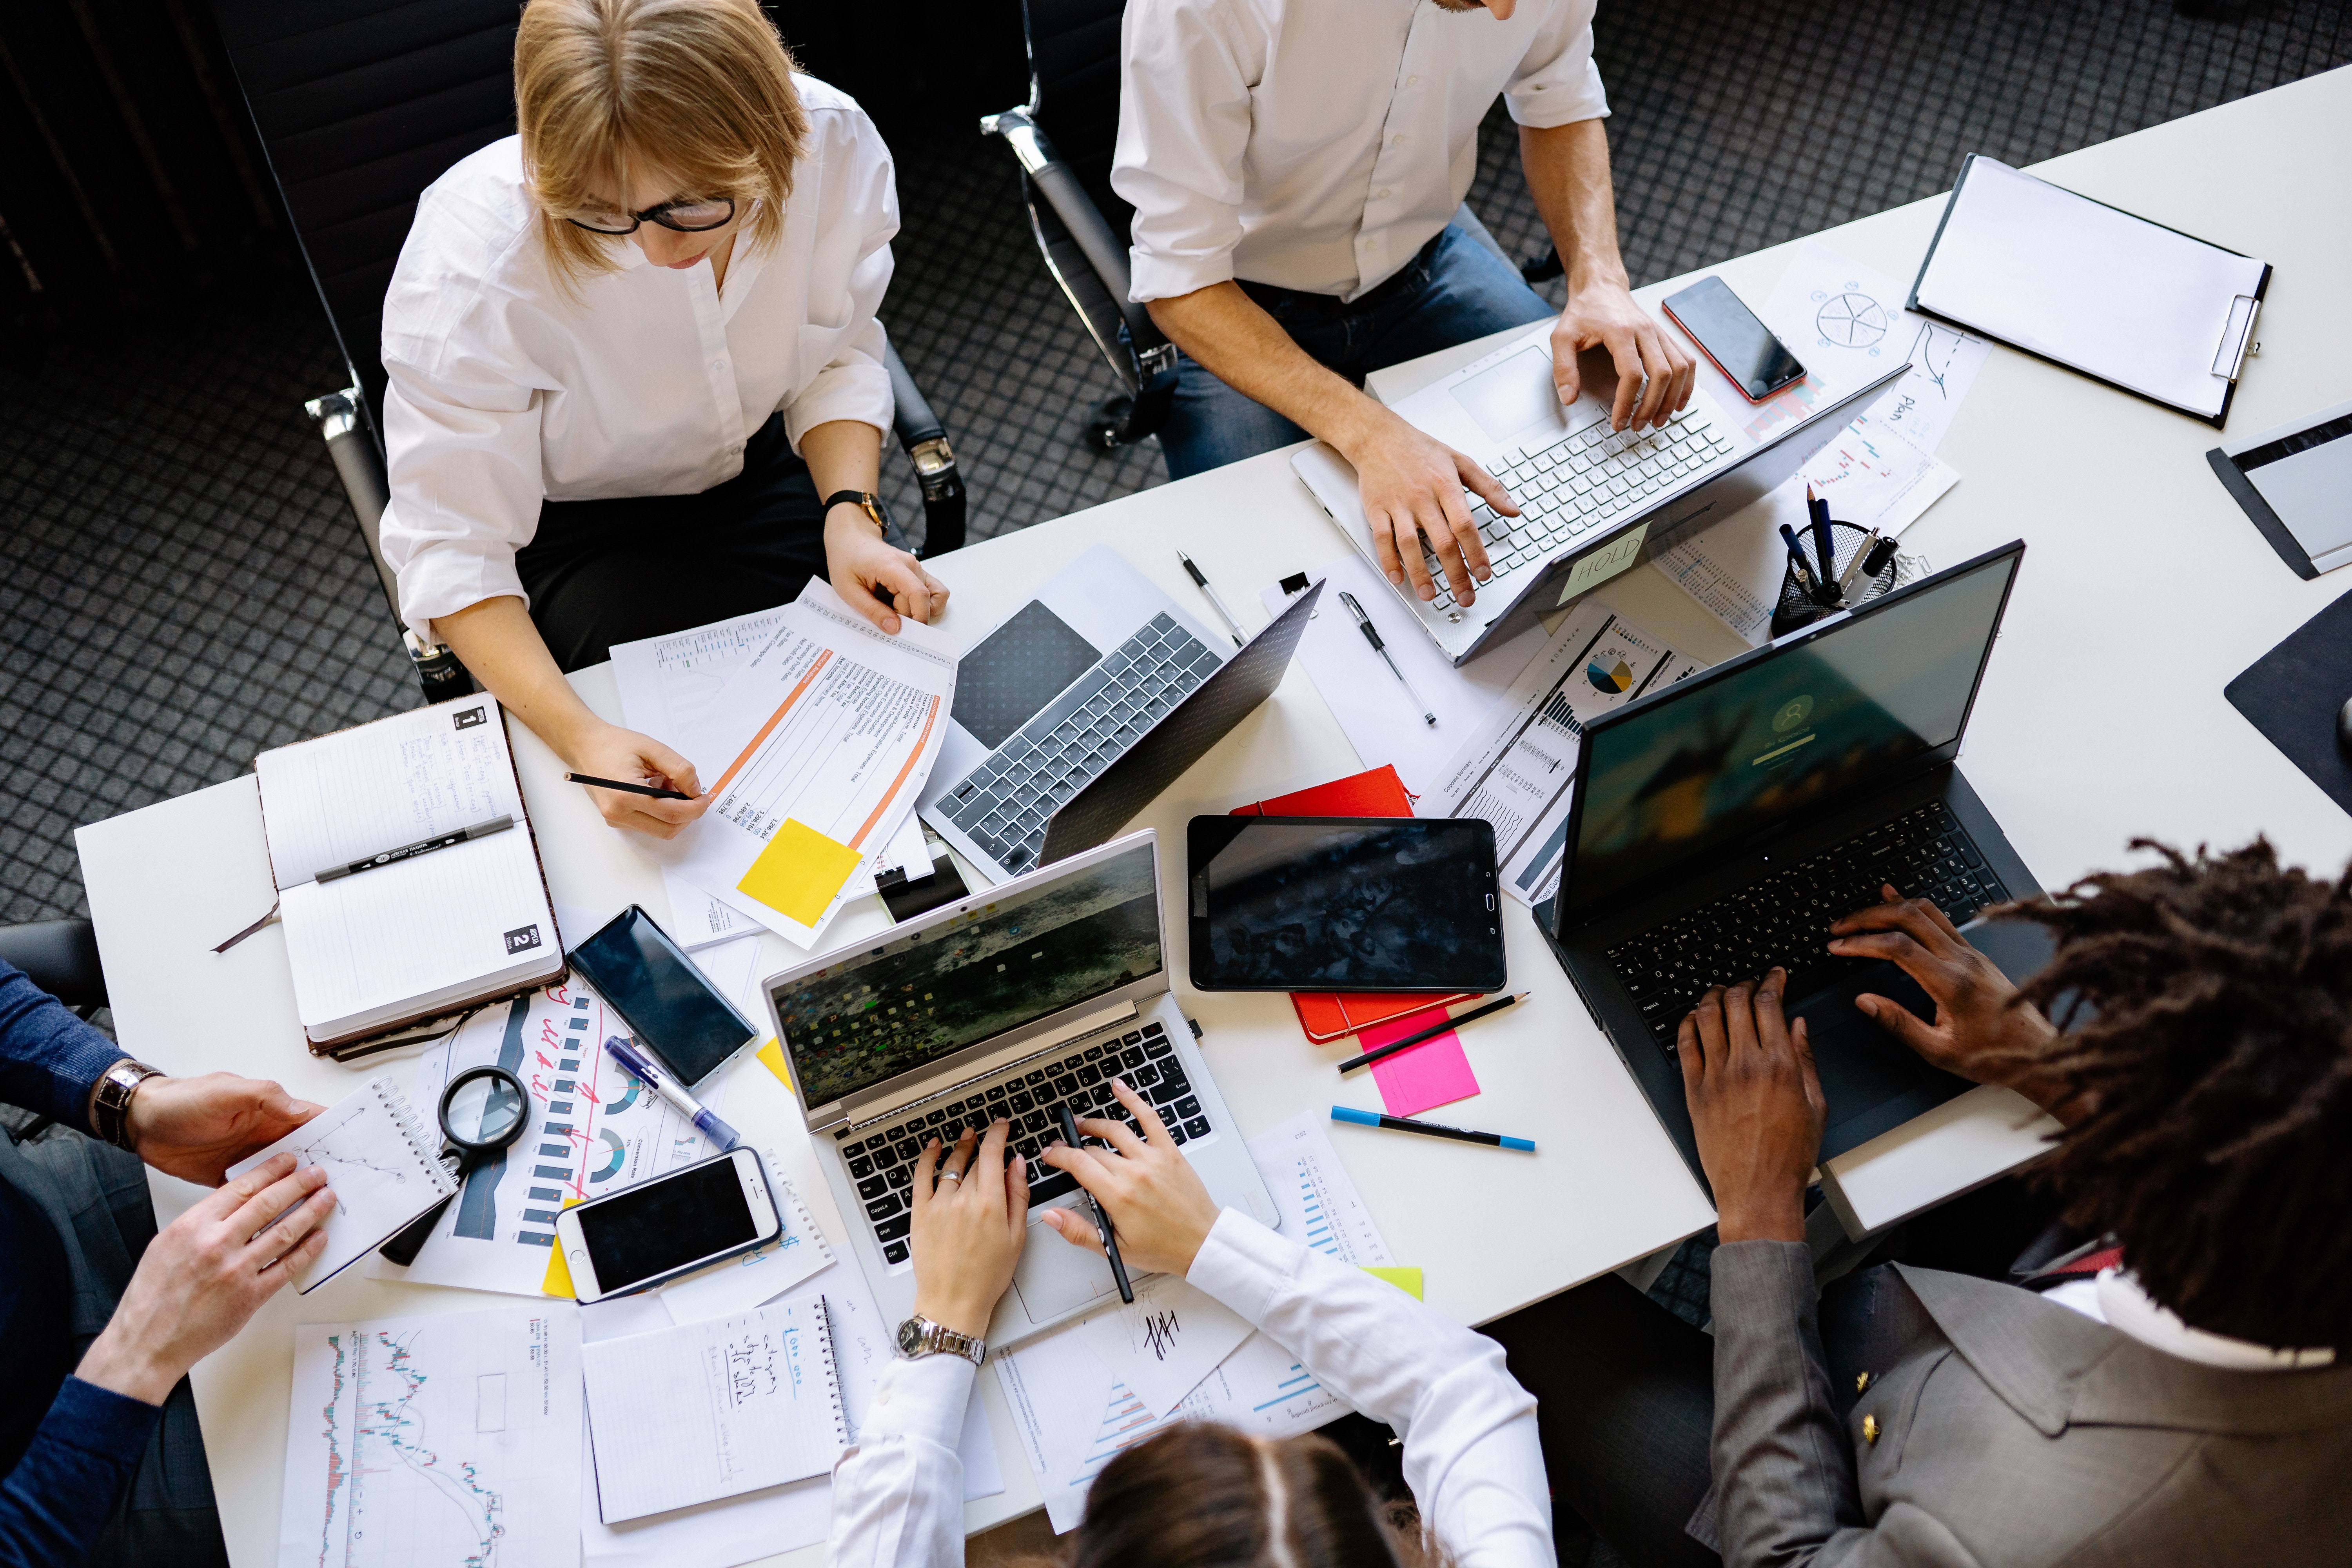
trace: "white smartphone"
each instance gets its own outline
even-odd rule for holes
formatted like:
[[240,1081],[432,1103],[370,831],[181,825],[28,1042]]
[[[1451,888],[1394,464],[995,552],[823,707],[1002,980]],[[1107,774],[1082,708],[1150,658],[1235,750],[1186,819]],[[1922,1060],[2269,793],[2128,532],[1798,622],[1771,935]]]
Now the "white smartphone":
[[556,1245],[564,1256],[578,1301],[587,1303],[641,1289],[761,1245],[781,1234],[782,1220],[768,1180],[756,1152],[740,1147],[624,1190],[562,1211],[555,1220]]

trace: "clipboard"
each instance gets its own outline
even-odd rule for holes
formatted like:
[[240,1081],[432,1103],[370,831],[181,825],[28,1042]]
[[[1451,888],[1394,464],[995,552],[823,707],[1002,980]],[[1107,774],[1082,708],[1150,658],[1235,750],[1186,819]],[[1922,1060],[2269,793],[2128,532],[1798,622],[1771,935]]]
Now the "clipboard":
[[[2253,332],[2273,269],[2264,262],[1972,153],[1965,160],[1906,301],[1908,308],[2215,426],[2223,428],[2246,358],[2260,347]],[[2201,374],[2221,384],[2218,405],[2211,410],[2173,395]],[[2197,341],[2146,330],[2149,321],[2178,322],[2186,317],[2201,321]],[[2128,310],[2132,292],[2168,302],[2129,319],[2100,321],[2102,310]]]

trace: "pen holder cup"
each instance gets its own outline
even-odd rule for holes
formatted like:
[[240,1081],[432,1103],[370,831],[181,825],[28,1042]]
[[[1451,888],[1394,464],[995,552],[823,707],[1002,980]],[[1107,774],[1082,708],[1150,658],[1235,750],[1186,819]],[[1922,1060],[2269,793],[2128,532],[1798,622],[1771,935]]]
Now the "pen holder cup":
[[[1800,584],[1792,564],[1785,569],[1780,595],[1769,626],[1770,635],[1776,637],[1808,625],[1833,610],[1815,603]],[[1842,574],[1853,560],[1855,552],[1869,548],[1871,531],[1852,523],[1832,522],[1836,570]],[[1851,608],[1888,591],[1896,584],[1897,571],[1893,557],[1875,577],[1857,581],[1846,602]],[[1800,530],[1800,537],[1810,553],[1813,537],[1811,529]]]

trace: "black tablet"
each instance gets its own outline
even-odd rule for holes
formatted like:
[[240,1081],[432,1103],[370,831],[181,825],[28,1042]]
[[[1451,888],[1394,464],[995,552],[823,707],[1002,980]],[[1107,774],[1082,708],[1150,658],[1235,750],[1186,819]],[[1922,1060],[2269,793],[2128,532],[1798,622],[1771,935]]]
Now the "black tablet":
[[1501,991],[1507,982],[1492,826],[1476,819],[1219,816],[1194,816],[1188,829],[1188,896],[1192,982],[1199,990],[1475,993]]

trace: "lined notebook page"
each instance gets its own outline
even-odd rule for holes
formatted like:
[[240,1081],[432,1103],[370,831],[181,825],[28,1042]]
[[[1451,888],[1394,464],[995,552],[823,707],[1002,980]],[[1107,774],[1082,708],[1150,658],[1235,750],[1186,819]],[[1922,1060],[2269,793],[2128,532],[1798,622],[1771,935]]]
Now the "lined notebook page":
[[264,803],[265,830],[275,879],[281,889],[308,879],[320,870],[506,815],[520,824],[524,816],[499,704],[487,695],[414,710],[341,732],[263,752],[255,761]]
[[378,1076],[276,1142],[226,1170],[231,1180],[284,1152],[295,1152],[299,1167],[315,1164],[325,1168],[337,1206],[326,1224],[327,1247],[298,1279],[299,1293],[308,1293],[392,1237],[431,1205],[457,1191],[457,1184],[436,1157],[442,1142],[392,1077]]
[[827,1473],[848,1438],[822,1298],[717,1320],[583,1345],[582,1354],[601,1520],[611,1524]]

